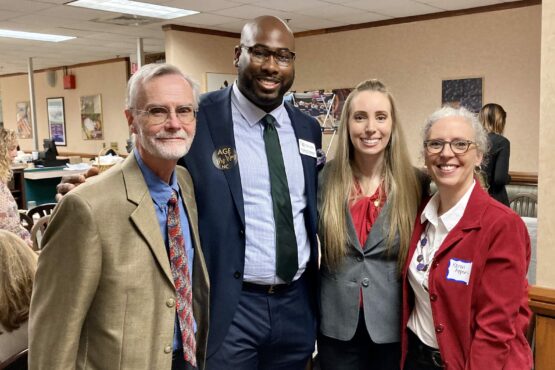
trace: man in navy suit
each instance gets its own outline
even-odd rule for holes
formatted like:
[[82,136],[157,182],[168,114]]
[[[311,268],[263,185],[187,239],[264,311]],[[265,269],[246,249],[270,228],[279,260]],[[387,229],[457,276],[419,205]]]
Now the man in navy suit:
[[[293,34],[287,25],[277,17],[262,16],[246,24],[242,30],[240,44],[235,49],[234,63],[238,70],[238,81],[230,87],[204,95],[200,103],[195,140],[187,156],[180,161],[191,173],[194,183],[199,219],[199,230],[211,281],[210,328],[207,355],[207,370],[303,370],[313,351],[316,331],[316,277],[318,254],[316,231],[317,154],[321,148],[321,129],[316,121],[283,101],[283,96],[293,84],[295,51]],[[274,208],[273,199],[274,179],[268,160],[279,150],[269,149],[265,139],[268,114],[277,133],[284,170],[281,180],[285,182],[291,204],[286,206],[294,229],[291,239],[296,250],[295,266],[288,278],[283,276],[276,266],[278,244],[275,222],[283,207]]]

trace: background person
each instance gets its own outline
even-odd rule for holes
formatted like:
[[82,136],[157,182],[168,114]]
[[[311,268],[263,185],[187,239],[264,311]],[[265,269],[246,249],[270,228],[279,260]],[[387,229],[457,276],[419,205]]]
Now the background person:
[[11,165],[14,159],[17,155],[17,148],[18,144],[15,132],[4,128],[0,128],[0,229],[8,230],[14,233],[24,240],[30,248],[32,245],[31,234],[21,225],[20,218],[18,211],[18,207],[10,190],[8,184],[12,177]]
[[475,370],[490,369],[531,369],[532,355],[525,336],[531,313],[528,307],[528,285],[526,277],[530,256],[530,242],[526,227],[520,217],[510,209],[493,200],[480,186],[474,176],[474,171],[481,163],[488,144],[486,133],[474,114],[463,108],[443,107],[429,117],[424,128],[424,155],[426,166],[438,190],[431,198],[423,201],[422,209],[417,218],[403,277],[403,360],[406,370],[426,370],[442,368]]
[[316,309],[317,253],[316,220],[317,154],[321,146],[321,131],[317,121],[282,101],[284,96],[294,82],[295,43],[292,32],[282,20],[271,16],[263,16],[247,23],[242,30],[240,43],[235,49],[234,63],[238,70],[238,81],[228,88],[207,94],[203,97],[199,109],[197,133],[191,149],[184,162],[193,179],[199,213],[199,230],[212,284],[207,367],[212,370],[303,369],[313,353],[316,334]]
[[401,286],[399,277],[401,268],[406,257],[414,219],[421,195],[421,186],[410,160],[393,98],[383,83],[378,80],[368,80],[360,83],[351,93],[345,103],[339,128],[338,147],[335,157],[324,168],[319,194],[320,225],[319,234],[322,243],[321,292],[321,317],[318,350],[322,370],[399,369],[400,355]]
[[28,328],[29,308],[37,262],[37,256],[25,243],[20,237],[7,230],[0,230],[0,364],[7,359],[17,354],[28,347]]
[[125,160],[64,196],[52,215],[44,236],[31,306],[29,368],[49,370],[84,368],[95,370],[126,369],[141,370],[203,370],[208,329],[209,281],[197,230],[197,212],[191,178],[186,170],[176,166],[177,160],[186,154],[193,139],[196,125],[195,114],[198,102],[198,91],[195,84],[175,67],[167,64],[151,64],[141,67],[128,82],[126,116],[130,131],[136,135],[135,149]]
[[505,185],[509,184],[511,178],[509,174],[510,143],[508,139],[503,136],[506,120],[506,111],[498,104],[491,103],[483,106],[479,114],[479,120],[487,132],[490,148],[484,159],[485,164],[482,168],[487,177],[488,193],[495,199],[509,207],[509,201]]

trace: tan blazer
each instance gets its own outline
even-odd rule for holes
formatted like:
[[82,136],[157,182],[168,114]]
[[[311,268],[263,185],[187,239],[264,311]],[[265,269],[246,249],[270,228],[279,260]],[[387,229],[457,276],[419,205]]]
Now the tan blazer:
[[[66,195],[54,212],[43,239],[43,250],[39,259],[30,312],[30,337],[29,368],[33,370],[42,369],[61,370],[82,369],[101,370],[124,369],[171,370],[176,296],[169,260],[149,192],[134,155],[130,155],[125,161]],[[198,234],[196,205],[191,178],[185,169],[177,167],[176,172],[189,219],[195,251],[193,278],[194,317],[197,324],[197,340],[199,369],[203,369],[208,331],[209,281]]]

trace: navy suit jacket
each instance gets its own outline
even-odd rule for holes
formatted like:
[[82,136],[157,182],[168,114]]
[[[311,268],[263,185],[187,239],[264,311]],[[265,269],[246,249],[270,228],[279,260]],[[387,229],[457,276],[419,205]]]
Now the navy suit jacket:
[[[216,150],[223,148],[235,148],[231,103],[231,87],[206,94],[201,99],[197,121],[196,134],[189,152],[179,163],[187,167],[193,179],[196,197],[199,221],[199,231],[211,283],[210,314],[210,328],[207,353],[208,357],[218,349],[227,333],[241,295],[245,255],[245,217],[239,165],[235,164],[226,169],[220,169],[214,164],[213,157]],[[316,158],[301,154],[305,179],[307,206],[305,213],[306,226],[311,248],[311,257],[305,274],[314,288],[313,310],[316,310],[316,290],[318,251],[316,234],[317,224],[317,169]],[[317,121],[301,112],[296,108],[287,104],[286,108],[292,123],[297,138],[314,143],[317,149],[321,149],[321,130]]]

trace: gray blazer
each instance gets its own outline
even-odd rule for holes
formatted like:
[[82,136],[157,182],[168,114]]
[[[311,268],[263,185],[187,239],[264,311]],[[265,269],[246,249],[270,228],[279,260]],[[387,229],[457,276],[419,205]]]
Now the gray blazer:
[[399,248],[399,236],[396,235],[394,247],[388,255],[386,251],[386,244],[389,225],[387,219],[390,203],[388,200],[372,228],[363,250],[356,234],[350,212],[346,210],[348,231],[350,240],[345,258],[339,268],[331,272],[324,264],[320,271],[321,282],[320,298],[321,310],[321,322],[320,330],[323,335],[340,340],[346,341],[352,339],[357,327],[359,316],[359,293],[362,289],[365,322],[369,335],[374,343],[391,343],[400,341],[401,299],[401,285],[397,270],[397,256]]

